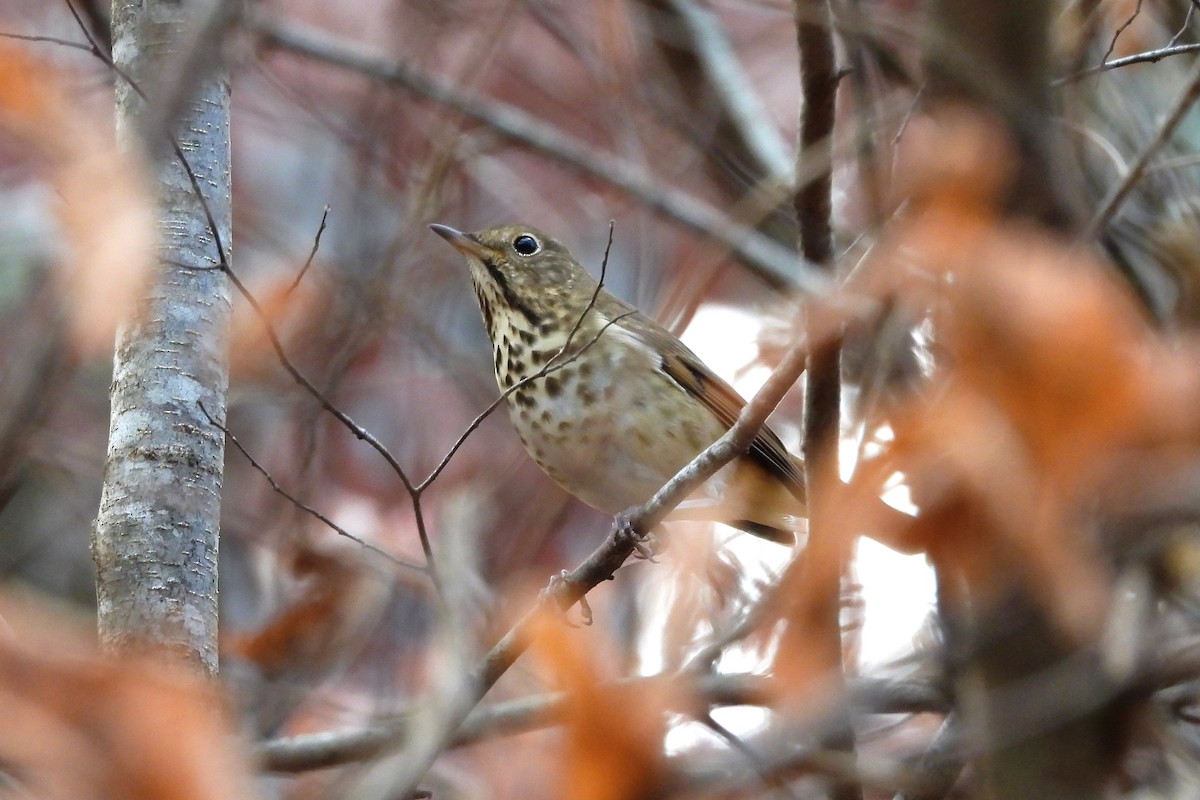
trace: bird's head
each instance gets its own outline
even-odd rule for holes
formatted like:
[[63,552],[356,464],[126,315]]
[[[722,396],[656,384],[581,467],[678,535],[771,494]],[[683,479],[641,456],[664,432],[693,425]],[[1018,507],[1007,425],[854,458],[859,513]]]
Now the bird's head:
[[504,313],[521,315],[533,326],[548,324],[563,319],[576,319],[586,309],[597,283],[575,259],[564,245],[529,225],[503,225],[472,233],[465,233],[446,225],[434,224],[430,228],[466,257],[486,323],[489,316]]

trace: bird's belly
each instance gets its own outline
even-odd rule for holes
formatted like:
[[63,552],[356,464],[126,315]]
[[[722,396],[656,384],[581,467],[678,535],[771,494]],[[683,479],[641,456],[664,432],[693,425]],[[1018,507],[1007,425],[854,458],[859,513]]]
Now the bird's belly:
[[642,503],[697,454],[724,432],[715,418],[665,376],[622,381],[582,380],[577,373],[565,380],[512,395],[509,400],[509,415],[529,454],[558,485],[591,506],[611,515]]

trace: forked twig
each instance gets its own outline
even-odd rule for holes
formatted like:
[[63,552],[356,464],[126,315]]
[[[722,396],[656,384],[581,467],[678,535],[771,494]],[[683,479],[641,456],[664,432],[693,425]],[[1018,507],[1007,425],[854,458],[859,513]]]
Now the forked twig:
[[201,401],[197,401],[198,406],[209,422],[224,434],[247,460],[249,464],[265,478],[271,489],[298,508],[321,522],[341,536],[354,542],[366,549],[383,557],[395,565],[422,573],[427,575],[427,568],[399,558],[373,544],[347,531],[321,512],[307,505],[283,488],[263,465],[256,459],[227,427],[213,418]]

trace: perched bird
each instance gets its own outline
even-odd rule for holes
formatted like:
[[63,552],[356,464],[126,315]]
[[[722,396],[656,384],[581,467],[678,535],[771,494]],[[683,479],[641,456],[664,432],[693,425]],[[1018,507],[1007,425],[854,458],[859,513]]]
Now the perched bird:
[[[526,225],[506,225],[468,234],[436,223],[430,227],[466,257],[485,327],[493,345],[495,375],[501,391],[514,388],[506,401],[511,420],[526,450],[550,477],[571,494],[604,513],[615,514],[642,503],[733,424],[746,402],[670,332],[602,288],[561,243]],[[799,464],[772,431],[763,427],[745,455],[723,469],[706,484],[703,495],[684,504],[671,517],[718,520],[778,543],[794,544],[797,524],[805,515],[805,485]]]

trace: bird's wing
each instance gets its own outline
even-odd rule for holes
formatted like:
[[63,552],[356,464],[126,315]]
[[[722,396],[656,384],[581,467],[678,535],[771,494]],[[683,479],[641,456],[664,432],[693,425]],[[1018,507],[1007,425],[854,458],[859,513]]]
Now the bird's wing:
[[[661,367],[666,374],[713,412],[716,417],[728,428],[734,424],[746,402],[731,386],[714,373],[688,348],[667,330],[624,303],[620,303],[627,315],[619,323],[629,332],[643,340],[651,351],[661,354]],[[746,454],[779,479],[799,501],[807,502],[804,478],[797,461],[769,427],[762,426]]]

